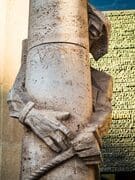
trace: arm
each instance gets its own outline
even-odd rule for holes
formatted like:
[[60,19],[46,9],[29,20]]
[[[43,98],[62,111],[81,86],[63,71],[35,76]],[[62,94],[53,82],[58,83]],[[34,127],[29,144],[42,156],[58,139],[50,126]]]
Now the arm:
[[23,40],[22,47],[22,51],[21,66],[11,90],[10,90],[8,94],[7,101],[9,108],[10,116],[15,118],[19,118],[20,113],[23,109],[26,104],[30,101],[31,101],[31,99],[27,92],[25,88],[25,80],[26,66],[27,50],[27,39],[25,40]]
[[91,118],[91,124],[96,126],[99,130],[99,132],[102,137],[107,134],[108,131],[111,123],[112,105],[111,106],[112,94],[112,77],[109,75],[103,72],[101,72],[93,68],[91,68],[92,84],[93,102],[93,112]]
[[[111,105],[112,91],[112,77],[107,74],[96,70],[92,68],[91,69],[92,84],[93,106],[93,111],[91,117],[90,123],[84,128],[82,132],[80,132],[73,142],[74,148],[79,157],[87,164],[99,164],[101,161],[101,154],[100,150],[102,142],[101,137],[106,134],[107,130],[108,131],[111,120],[111,113],[112,109]],[[88,3],[89,33],[90,53],[92,54],[95,60],[97,60],[108,52],[108,44],[110,33],[110,24],[108,20],[103,13],[102,13],[89,4]]]
[[72,137],[72,134],[68,128],[63,125],[60,121],[68,119],[70,115],[68,112],[62,112],[50,110],[46,110],[39,107],[37,108],[35,103],[29,95],[25,87],[26,64],[27,54],[27,40],[24,40],[23,42],[22,59],[21,66],[18,74],[12,88],[9,93],[8,96],[7,101],[9,108],[10,116],[19,119],[19,120],[23,125],[27,125],[27,127],[30,127],[33,132],[44,142],[54,151],[59,152],[68,148],[69,144],[69,139],[73,138]]
[[102,161],[100,149],[102,144],[101,137],[103,137],[107,132],[109,128],[109,126],[111,122],[111,113],[112,109],[111,105],[112,93],[112,77],[107,74],[103,72],[98,71],[92,68],[91,67],[92,84],[93,104],[93,111],[90,122],[79,134],[74,140],[73,142],[74,148],[79,157],[83,160],[84,160],[85,164],[98,164]]

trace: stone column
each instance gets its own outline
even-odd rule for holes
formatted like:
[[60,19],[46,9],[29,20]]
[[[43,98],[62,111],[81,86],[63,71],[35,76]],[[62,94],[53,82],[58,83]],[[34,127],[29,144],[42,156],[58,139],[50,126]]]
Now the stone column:
[[[26,73],[26,88],[35,103],[44,109],[47,109],[61,111],[66,111],[70,113],[71,117],[67,120],[62,122],[74,133],[75,137],[79,132],[90,120],[92,108],[91,82],[89,60],[89,47],[87,7],[87,0],[30,0],[29,28],[28,35],[28,51]],[[32,131],[26,130],[24,137],[23,143],[22,166],[22,170],[21,175],[23,180],[28,178],[29,175],[37,169],[58,155],[48,148]],[[76,180],[91,180],[95,179],[94,171],[95,172],[94,166],[87,167],[78,157],[73,157],[73,158],[60,165],[48,173],[43,179],[50,180],[67,180],[71,179]]]

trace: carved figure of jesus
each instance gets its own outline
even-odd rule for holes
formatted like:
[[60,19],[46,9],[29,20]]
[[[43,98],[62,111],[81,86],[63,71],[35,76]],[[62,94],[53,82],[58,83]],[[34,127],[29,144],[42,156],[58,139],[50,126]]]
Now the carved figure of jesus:
[[[25,129],[23,141],[22,158],[21,179],[37,179],[41,176],[35,175],[30,175],[40,168],[41,172],[43,165],[59,155],[59,160],[64,163],[61,166],[57,161],[57,167],[47,173],[42,172],[42,178],[48,180],[70,180],[68,179],[79,180],[96,179],[95,169],[101,161],[101,154],[100,150],[101,144],[101,137],[107,132],[111,118],[111,104],[112,82],[111,76],[103,72],[98,71],[89,66],[89,50],[92,54],[96,61],[107,53],[109,33],[109,23],[105,16],[90,5],[88,5],[86,0],[75,0],[69,3],[68,0],[30,0],[30,7],[29,26],[28,39],[23,41],[22,61],[20,69],[14,84],[8,95],[8,100],[10,116],[18,119],[24,125]],[[60,154],[67,151],[72,148],[72,155],[67,155],[66,161],[66,153],[64,158]]]

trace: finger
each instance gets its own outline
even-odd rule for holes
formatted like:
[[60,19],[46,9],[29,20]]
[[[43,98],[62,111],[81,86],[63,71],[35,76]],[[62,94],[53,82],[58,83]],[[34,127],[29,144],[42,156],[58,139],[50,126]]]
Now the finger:
[[65,126],[61,123],[60,122],[58,129],[59,130],[65,134],[71,141],[74,137],[73,133]]
[[58,121],[60,120],[55,119],[51,120],[53,119],[49,120],[51,123],[50,125],[49,123],[49,126],[56,130],[58,130],[62,132],[64,134],[71,140],[75,137],[74,136],[72,132],[64,125],[60,122]]
[[92,146],[92,145],[90,141],[86,141],[88,140],[84,137],[83,139],[79,138],[77,140],[77,138],[72,141],[73,146],[74,146],[75,151],[80,152],[87,150],[90,150]]
[[43,134],[41,134],[41,130],[40,127],[36,126],[35,125],[33,121],[33,118],[29,118],[29,123],[30,121],[29,125],[31,129],[37,136],[43,140]]
[[44,132],[39,126],[34,126],[32,123],[31,126],[30,126],[33,132],[43,141],[53,150],[57,152],[60,152],[60,149],[56,147],[55,146],[55,145],[51,139],[52,138],[46,137],[47,135],[47,131],[44,135],[43,131]]
[[70,113],[68,112],[57,112],[56,117],[58,120],[65,120],[69,119],[70,115]]
[[[79,157],[84,158],[93,156],[97,156],[100,155],[100,151],[98,151],[94,149],[91,148],[91,149],[86,150],[78,152],[77,153]],[[94,152],[94,150],[95,150],[95,151]]]
[[102,161],[97,161],[93,160],[95,161],[87,161],[86,160],[85,165],[90,166],[88,165],[100,164],[101,162]]
[[[57,145],[53,139],[50,138],[52,137],[47,136],[47,132],[43,131],[41,127],[37,126],[33,126],[31,127],[32,129],[38,137],[44,141],[52,150],[59,153],[61,150],[61,148]],[[46,133],[43,133],[44,132]]]
[[77,153],[80,158],[88,157],[91,156],[91,153],[89,149],[88,150],[78,151]]
[[61,148],[55,144],[53,140],[49,137],[45,137],[44,140],[47,145],[54,151],[58,153],[61,151]]
[[99,154],[99,156],[94,156],[83,159],[82,159],[86,165],[97,164],[101,164],[102,162],[102,158]]
[[67,149],[68,147],[67,143],[68,144],[67,142],[66,144],[66,139],[65,135],[61,132],[59,131],[54,132],[56,133],[51,133],[51,137],[55,142],[61,149],[63,151]]

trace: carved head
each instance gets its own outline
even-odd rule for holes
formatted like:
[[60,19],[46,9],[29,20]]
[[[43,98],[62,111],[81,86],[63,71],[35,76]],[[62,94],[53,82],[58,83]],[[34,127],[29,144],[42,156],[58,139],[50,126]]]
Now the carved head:
[[108,51],[108,44],[110,33],[110,27],[111,27],[109,22],[107,18],[104,14],[97,10],[92,6],[89,3],[88,6],[88,13],[89,31],[89,37],[90,47],[90,51],[92,54],[95,60],[97,60],[107,53]]

